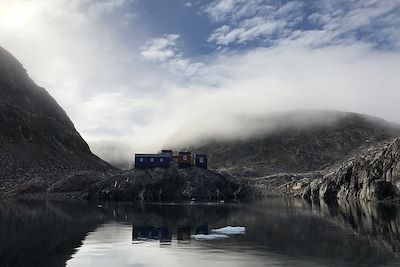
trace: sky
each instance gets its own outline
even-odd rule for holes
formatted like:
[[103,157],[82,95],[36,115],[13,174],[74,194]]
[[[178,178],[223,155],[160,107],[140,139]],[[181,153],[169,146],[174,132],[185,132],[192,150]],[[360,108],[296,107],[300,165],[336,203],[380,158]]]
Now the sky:
[[88,141],[93,151],[106,159],[113,158],[129,159],[136,152],[155,152],[175,136],[175,142],[183,142],[192,135],[179,135],[185,131],[202,135],[225,136],[248,131],[237,118],[241,116],[261,116],[275,112],[305,109],[329,109],[364,113],[400,123],[400,0],[321,0],[317,1],[259,0],[0,0],[0,45],[12,53],[21,61],[37,84],[47,89],[66,111],[83,137]]

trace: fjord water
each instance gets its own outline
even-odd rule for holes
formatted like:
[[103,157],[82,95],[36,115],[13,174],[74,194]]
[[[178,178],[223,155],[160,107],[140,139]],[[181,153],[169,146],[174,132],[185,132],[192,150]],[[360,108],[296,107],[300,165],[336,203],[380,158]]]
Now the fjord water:
[[[398,207],[366,203],[341,203],[331,206],[321,203],[310,203],[299,200],[288,199],[273,199],[255,203],[114,203],[95,203],[76,201],[22,201],[10,200],[0,203],[0,266],[93,266],[97,267],[154,266],[344,266],[400,266],[400,236],[399,231],[400,215]],[[211,233],[211,229],[229,225],[246,226],[246,234],[231,236],[227,239],[206,241],[196,241],[191,235],[198,233]]]

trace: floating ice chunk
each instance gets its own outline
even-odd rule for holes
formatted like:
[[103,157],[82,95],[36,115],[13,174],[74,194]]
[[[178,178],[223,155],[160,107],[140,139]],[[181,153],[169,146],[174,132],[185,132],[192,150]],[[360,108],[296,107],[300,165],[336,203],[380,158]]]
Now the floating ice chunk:
[[191,235],[196,240],[200,241],[207,240],[216,240],[228,238],[229,236],[221,234],[210,234],[206,235],[202,234]]
[[228,226],[226,227],[225,227],[217,229],[212,229],[212,232],[214,232],[218,234],[228,235],[245,234],[247,228],[239,226],[237,227]]

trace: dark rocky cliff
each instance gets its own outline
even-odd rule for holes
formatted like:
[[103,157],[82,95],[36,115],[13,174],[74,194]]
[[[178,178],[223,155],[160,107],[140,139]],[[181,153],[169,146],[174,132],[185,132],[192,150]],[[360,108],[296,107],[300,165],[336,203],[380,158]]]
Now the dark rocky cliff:
[[400,195],[400,138],[397,138],[392,141],[373,146],[361,151],[342,163],[335,166],[322,178],[314,180],[305,189],[303,195],[306,198],[318,199],[319,198],[329,201],[340,199],[358,199],[370,201],[391,200],[398,198]]
[[[46,90],[36,85],[28,76],[26,71],[16,58],[0,47],[0,189],[4,190],[27,179],[39,176],[43,178],[50,175],[57,176],[61,173],[67,173],[78,170],[103,170],[114,169],[111,166],[92,154],[87,144],[82,138],[65,112],[49,94]],[[57,179],[56,176],[48,179]]]

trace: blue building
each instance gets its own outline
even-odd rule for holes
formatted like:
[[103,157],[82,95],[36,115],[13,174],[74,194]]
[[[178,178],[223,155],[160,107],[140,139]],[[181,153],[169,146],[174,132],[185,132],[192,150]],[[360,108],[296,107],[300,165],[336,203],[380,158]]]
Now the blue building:
[[135,154],[135,168],[138,169],[144,169],[155,168],[159,167],[160,168],[168,168],[170,165],[171,158],[169,154]]
[[207,169],[208,165],[208,158],[206,154],[196,154],[195,157],[195,166],[198,166],[196,167]]
[[172,240],[172,234],[170,228],[166,226],[161,227],[151,226],[141,226],[133,225],[133,238],[132,236],[133,241],[154,240],[158,240],[161,242],[171,242]]

